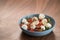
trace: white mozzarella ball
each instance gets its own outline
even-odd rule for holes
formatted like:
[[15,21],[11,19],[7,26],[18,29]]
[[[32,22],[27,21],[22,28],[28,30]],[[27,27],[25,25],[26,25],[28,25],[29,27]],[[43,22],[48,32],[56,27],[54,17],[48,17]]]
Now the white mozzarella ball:
[[28,21],[24,18],[23,20],[22,18],[22,23],[27,24],[28,24]]
[[33,24],[31,24],[31,28],[34,29],[37,27]]
[[45,30],[45,26],[41,25],[43,26],[40,26],[42,30]]
[[22,25],[22,27],[24,30],[28,30],[26,29],[28,28],[26,24]]
[[37,17],[33,17],[32,20],[36,20],[37,22],[38,18]]
[[35,21],[33,22],[31,23],[35,25],[39,24],[39,21]]
[[47,19],[43,19],[42,22],[44,25],[47,23]]
[[45,17],[45,15],[43,14],[39,14],[39,19],[44,19]]
[[52,26],[49,22],[48,24],[47,22],[46,27],[51,28]]

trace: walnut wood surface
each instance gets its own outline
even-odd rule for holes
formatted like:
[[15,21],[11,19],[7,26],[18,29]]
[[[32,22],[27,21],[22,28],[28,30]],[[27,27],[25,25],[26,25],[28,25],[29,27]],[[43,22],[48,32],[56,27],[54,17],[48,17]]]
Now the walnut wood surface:
[[[60,0],[0,0],[0,40],[60,40]],[[53,17],[54,18],[56,22],[56,26],[54,30],[53,29],[53,33],[52,31],[49,35],[41,37],[32,37],[27,35],[23,33],[19,27],[18,22],[19,18],[21,18],[21,17],[29,14],[33,14],[31,13],[43,13]]]

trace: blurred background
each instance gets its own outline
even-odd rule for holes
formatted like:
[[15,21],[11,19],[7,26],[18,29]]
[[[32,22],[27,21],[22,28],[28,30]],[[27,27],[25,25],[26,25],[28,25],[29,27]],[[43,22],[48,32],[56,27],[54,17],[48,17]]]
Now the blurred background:
[[[60,0],[0,0],[0,40],[60,40]],[[30,14],[34,14],[32,13],[36,14],[39,13],[37,14],[43,13],[53,17],[55,19],[56,23],[56,27],[51,34],[48,35],[43,37],[31,37],[23,33],[19,27],[18,22],[19,18],[22,18],[20,17]]]

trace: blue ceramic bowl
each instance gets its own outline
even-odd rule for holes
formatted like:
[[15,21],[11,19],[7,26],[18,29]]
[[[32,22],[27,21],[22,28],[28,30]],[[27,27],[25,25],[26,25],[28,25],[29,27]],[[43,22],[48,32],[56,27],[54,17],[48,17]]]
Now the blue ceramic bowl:
[[[31,36],[43,36],[49,34],[52,30],[53,32],[53,30],[55,26],[55,20],[51,17],[47,15],[46,16],[45,14],[46,18],[50,18],[51,20],[52,26],[53,27],[49,29],[41,32],[31,32],[27,30],[25,30],[21,28],[23,32]],[[23,17],[19,19],[18,24],[20,24],[23,18],[32,18],[33,16],[37,16],[37,18],[39,14],[30,14],[28,15]]]

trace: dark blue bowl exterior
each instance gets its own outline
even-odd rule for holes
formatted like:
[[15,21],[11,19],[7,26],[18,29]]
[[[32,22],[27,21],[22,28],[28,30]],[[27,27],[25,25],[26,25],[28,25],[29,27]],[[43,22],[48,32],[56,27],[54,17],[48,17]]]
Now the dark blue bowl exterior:
[[[55,26],[55,21],[52,17],[45,15],[47,17],[51,19],[52,23],[52,28],[51,28],[48,30],[41,32],[31,32],[27,30],[25,30],[21,28],[23,31],[25,33],[31,36],[43,36],[49,34],[52,30],[53,32],[53,30]],[[30,18],[34,16],[37,16],[37,18],[39,14],[31,14],[27,16],[25,16],[21,18],[20,19],[18,22],[18,24],[20,24],[23,18]]]

